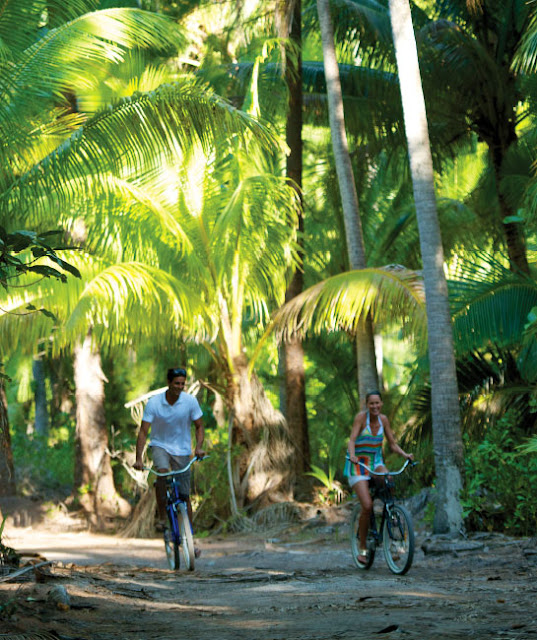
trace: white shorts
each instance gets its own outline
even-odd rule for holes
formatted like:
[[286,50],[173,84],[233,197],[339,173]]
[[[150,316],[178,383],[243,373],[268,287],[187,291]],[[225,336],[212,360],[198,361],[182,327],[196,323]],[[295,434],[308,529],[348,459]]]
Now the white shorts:
[[[156,469],[179,470],[187,466],[190,460],[190,456],[173,455],[168,453],[165,449],[155,446],[151,446],[152,456],[153,462]],[[180,492],[185,495],[190,495],[190,481],[191,469],[177,476],[180,489]]]
[[[353,476],[348,476],[349,487],[350,485],[351,489],[357,482],[362,481],[367,481],[371,479],[371,476],[367,475],[351,475]],[[384,467],[384,464],[381,464],[374,467],[374,471],[376,471]]]

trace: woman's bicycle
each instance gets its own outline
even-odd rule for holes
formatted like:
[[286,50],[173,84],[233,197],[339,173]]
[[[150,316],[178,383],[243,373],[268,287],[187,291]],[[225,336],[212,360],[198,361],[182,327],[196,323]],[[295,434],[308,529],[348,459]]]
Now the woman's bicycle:
[[413,559],[415,544],[414,533],[411,515],[406,508],[395,503],[394,489],[395,483],[392,477],[402,474],[409,464],[413,466],[418,463],[407,460],[399,471],[382,473],[375,472],[364,465],[371,475],[377,477],[380,481],[373,480],[373,487],[370,486],[373,502],[377,499],[382,500],[383,506],[379,525],[377,528],[377,516],[373,507],[366,543],[367,555],[367,560],[364,564],[359,562],[360,546],[358,526],[361,509],[359,502],[354,508],[351,517],[350,539],[353,558],[356,566],[362,569],[369,569],[373,564],[377,547],[382,546],[386,562],[389,568],[393,573],[403,575],[410,569]]
[[187,502],[179,490],[178,476],[186,472],[194,462],[204,459],[194,456],[190,461],[187,466],[182,469],[164,473],[160,473],[151,468],[145,467],[143,468],[156,476],[166,478],[166,508],[169,524],[165,529],[163,535],[166,554],[169,566],[173,570],[180,570],[180,555],[182,554],[185,568],[190,571],[194,570],[195,560],[195,554],[193,534],[187,507]]

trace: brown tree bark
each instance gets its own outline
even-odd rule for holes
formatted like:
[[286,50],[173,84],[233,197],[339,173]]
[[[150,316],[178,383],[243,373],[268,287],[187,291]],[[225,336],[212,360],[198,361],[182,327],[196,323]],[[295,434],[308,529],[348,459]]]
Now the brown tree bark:
[[[508,149],[508,145],[516,144],[516,133],[513,128],[511,134],[507,137],[507,141],[504,145],[497,135],[487,140],[486,141],[489,147],[495,178],[501,217],[503,220],[514,217],[515,213],[509,205],[501,191],[502,166]],[[528,275],[530,274],[525,238],[522,226],[519,222],[508,222],[503,224],[506,244],[511,271],[519,271]]]
[[[304,221],[302,183],[302,153],[303,149],[302,136],[303,112],[302,59],[301,0],[289,0],[286,9],[287,24],[285,36],[289,37],[294,51],[285,56],[285,79],[289,94],[289,101],[286,125],[286,140],[289,150],[286,162],[286,174],[296,188],[301,204],[301,213],[299,217],[299,231],[300,257],[303,258],[303,241]],[[292,339],[283,345],[280,352],[283,358],[284,391],[281,409],[287,420],[291,438],[295,450],[296,474],[300,476],[309,469],[311,462],[308,423],[306,407],[306,388],[304,364],[304,351],[302,342],[296,339]],[[286,294],[286,302],[300,294],[303,289],[303,272],[298,268],[294,273]]]
[[91,522],[100,528],[106,524],[106,518],[127,517],[131,509],[129,503],[120,496],[116,492],[108,448],[108,435],[105,418],[104,403],[105,396],[104,389],[105,376],[102,370],[100,354],[92,345],[91,335],[89,333],[82,344],[75,347],[74,370],[76,393],[76,440],[75,487],[79,494],[80,501]]
[[15,495],[16,491],[14,468],[7,408],[7,400],[4,385],[2,380],[0,380],[0,496],[6,496]]
[[287,423],[283,415],[273,407],[255,373],[248,373],[248,362],[244,356],[234,359],[234,368],[235,372],[227,389],[227,406],[233,413],[232,445],[240,447],[239,455],[234,458],[232,471],[236,502],[239,508],[254,504],[259,508],[275,502],[290,501],[293,495],[295,461],[294,456],[295,451]]
[[48,435],[50,422],[46,394],[46,379],[44,359],[42,355],[38,355],[33,358],[32,366],[35,388],[34,394],[35,408],[35,432],[44,438]]

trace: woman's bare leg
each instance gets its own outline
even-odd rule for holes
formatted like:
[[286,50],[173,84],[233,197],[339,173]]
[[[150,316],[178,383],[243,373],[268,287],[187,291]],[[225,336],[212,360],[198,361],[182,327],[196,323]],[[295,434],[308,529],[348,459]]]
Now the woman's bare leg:
[[373,505],[369,489],[369,482],[365,480],[361,480],[354,484],[353,488],[361,504],[361,511],[359,521],[359,531],[360,549],[366,549],[367,534],[369,527],[371,514]]

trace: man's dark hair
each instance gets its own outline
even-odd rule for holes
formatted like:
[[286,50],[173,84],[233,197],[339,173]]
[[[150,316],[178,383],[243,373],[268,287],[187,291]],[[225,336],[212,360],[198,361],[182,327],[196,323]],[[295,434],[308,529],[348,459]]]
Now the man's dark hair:
[[167,372],[167,378],[168,382],[170,382],[176,377],[186,377],[187,374],[185,369],[183,368],[170,368]]

